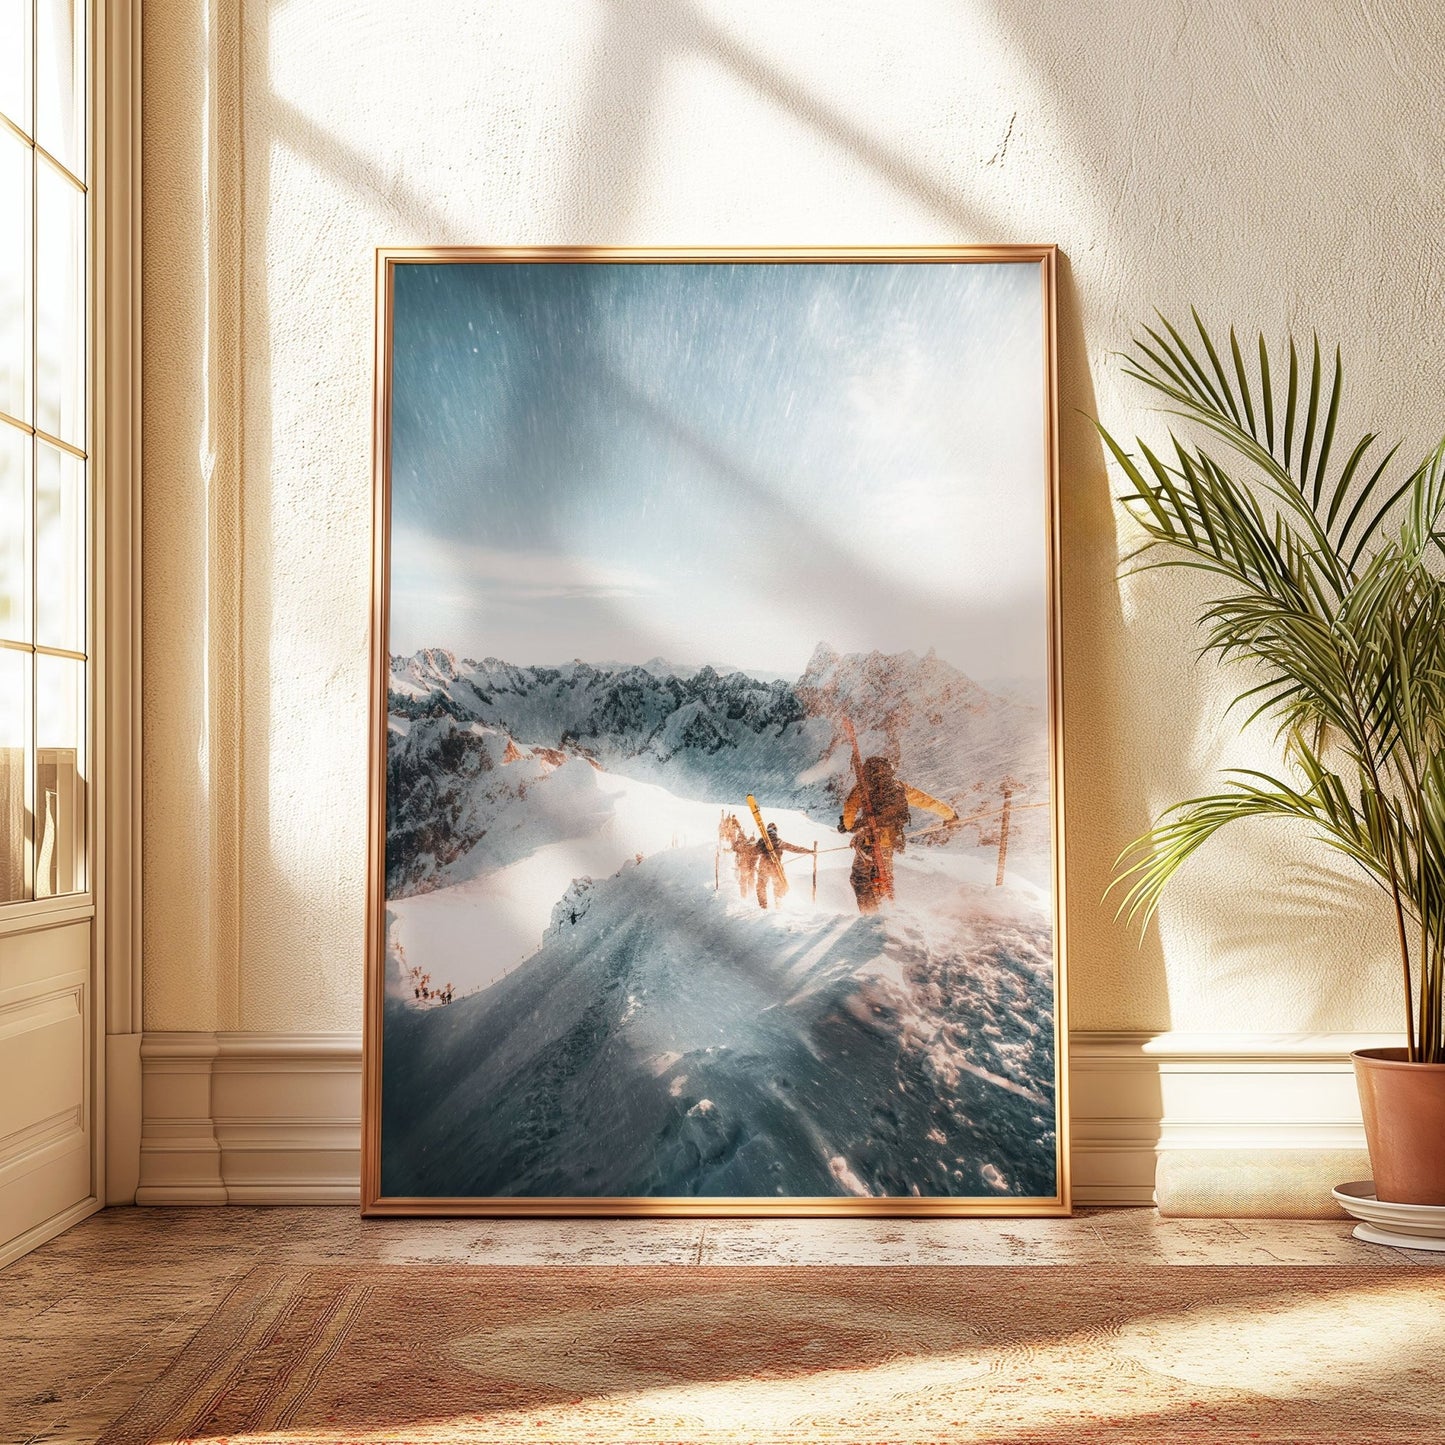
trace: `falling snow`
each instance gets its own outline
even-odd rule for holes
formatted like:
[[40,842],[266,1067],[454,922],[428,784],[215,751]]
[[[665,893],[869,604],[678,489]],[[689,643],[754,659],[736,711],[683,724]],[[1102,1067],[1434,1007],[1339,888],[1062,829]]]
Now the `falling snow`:
[[[383,1190],[402,1195],[1052,1195],[1056,1186],[1054,964],[1046,705],[1042,310],[1037,269],[996,265],[452,264],[398,267],[394,335]],[[940,834],[915,810],[912,841],[896,857],[897,898],[876,915],[860,913],[837,815],[856,777],[845,721],[910,784],[953,808],[963,822]],[[720,819],[735,812],[751,834],[750,792],[787,842],[790,891],[766,910],[718,841]],[[1014,810],[1001,882],[1003,790]]]

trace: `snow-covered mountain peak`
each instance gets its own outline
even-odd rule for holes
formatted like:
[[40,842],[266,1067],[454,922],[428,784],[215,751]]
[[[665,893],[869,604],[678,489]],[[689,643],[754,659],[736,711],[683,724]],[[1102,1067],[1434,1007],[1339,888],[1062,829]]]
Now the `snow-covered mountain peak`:
[[947,715],[962,711],[974,715],[1007,714],[1028,712],[1010,700],[990,693],[960,670],[939,657],[931,647],[922,657],[911,651],[888,654],[876,650],[866,653],[841,654],[821,642],[796,688],[808,711],[839,721],[846,713],[860,730],[884,731],[892,736],[915,716],[922,716],[937,727]]
[[455,655],[447,649],[431,647],[421,649],[409,656],[393,655],[390,660],[391,674],[391,690],[415,697],[424,697],[439,689],[444,689],[461,676]]
[[922,657],[910,650],[888,654],[875,649],[866,653],[840,653],[827,644],[820,641],[798,684],[800,688],[823,689],[832,688],[854,694],[864,691],[900,698],[907,695],[945,691],[956,697],[977,694],[981,701],[989,695],[965,673],[938,657],[936,649],[930,648]]
[[[977,822],[969,836],[986,843],[1006,778],[1017,807],[1033,809],[1047,798],[1047,733],[1042,709],[990,692],[932,651],[841,653],[822,641],[798,682],[768,681],[706,665],[683,674],[653,672],[664,660],[624,667],[578,660],[559,666],[527,668],[493,658],[460,664],[445,649],[431,648],[393,661],[391,704],[396,757],[441,745],[426,732],[405,746],[406,727],[416,720],[450,718],[463,731],[474,723],[499,734],[498,753],[509,743],[534,758],[577,756],[624,776],[664,785],[681,797],[736,807],[750,792],[766,803],[832,816],[852,783],[853,766],[842,720],[853,723],[863,756],[885,755],[907,781]],[[442,858],[457,846],[442,834],[469,832],[460,813],[439,832],[417,824],[402,831],[391,867],[394,882],[428,873],[427,853]],[[1042,860],[1048,837],[1046,812],[1019,814],[1011,847]],[[452,743],[424,768],[430,789],[439,779],[460,744]],[[437,807],[429,795],[415,799],[420,810]]]
[[825,641],[819,641],[804,671],[803,677],[821,677],[837,664],[841,655]]

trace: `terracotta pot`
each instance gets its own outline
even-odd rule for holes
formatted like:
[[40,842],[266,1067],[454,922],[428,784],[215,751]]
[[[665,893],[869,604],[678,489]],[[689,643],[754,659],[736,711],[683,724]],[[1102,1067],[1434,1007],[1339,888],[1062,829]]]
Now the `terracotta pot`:
[[1404,1047],[1362,1050],[1352,1054],[1377,1198],[1391,1203],[1445,1205],[1445,1065],[1408,1062]]

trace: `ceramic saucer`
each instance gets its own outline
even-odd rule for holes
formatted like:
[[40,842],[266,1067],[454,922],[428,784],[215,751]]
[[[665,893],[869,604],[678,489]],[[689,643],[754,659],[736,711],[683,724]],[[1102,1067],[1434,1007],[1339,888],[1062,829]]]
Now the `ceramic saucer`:
[[1377,1200],[1373,1181],[1357,1181],[1343,1184],[1332,1190],[1333,1197],[1351,1215],[1361,1222],[1353,1230],[1354,1237],[1367,1242],[1417,1250],[1445,1251],[1445,1205],[1398,1204]]

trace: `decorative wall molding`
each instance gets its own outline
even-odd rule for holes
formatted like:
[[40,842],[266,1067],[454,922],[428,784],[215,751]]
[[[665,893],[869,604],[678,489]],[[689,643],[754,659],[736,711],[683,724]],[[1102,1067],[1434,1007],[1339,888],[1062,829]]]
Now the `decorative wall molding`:
[[[1395,1041],[1384,1035],[1291,1033],[1081,1033],[1070,1037],[1073,1196],[1080,1205],[1146,1205],[1156,1198],[1167,1214],[1333,1214],[1328,1187],[1364,1166],[1364,1144],[1349,1052]],[[359,1197],[361,1047],[359,1034],[149,1033],[141,1045],[144,1115],[138,1204],[216,1203],[356,1203]]]
[[105,1203],[128,1203],[135,1197],[142,1118],[141,1081],[142,753],[141,476],[142,347],[141,318],[141,144],[142,0],[109,0],[94,8],[94,156],[96,200],[94,244],[95,532],[95,818],[96,947],[104,987],[97,990],[104,1016],[97,1020],[97,1076],[101,1084],[96,1191]]
[[359,1199],[361,1048],[359,1035],[150,1032],[141,1043],[143,1115],[139,1204],[212,1203],[262,1204],[357,1203]]
[[1328,1190],[1348,1173],[1365,1178],[1368,1166],[1350,1052],[1397,1041],[1386,1035],[1327,1033],[1166,1033],[1075,1033],[1070,1039],[1073,1193],[1078,1204],[1146,1204],[1156,1200],[1167,1214],[1337,1214]]

